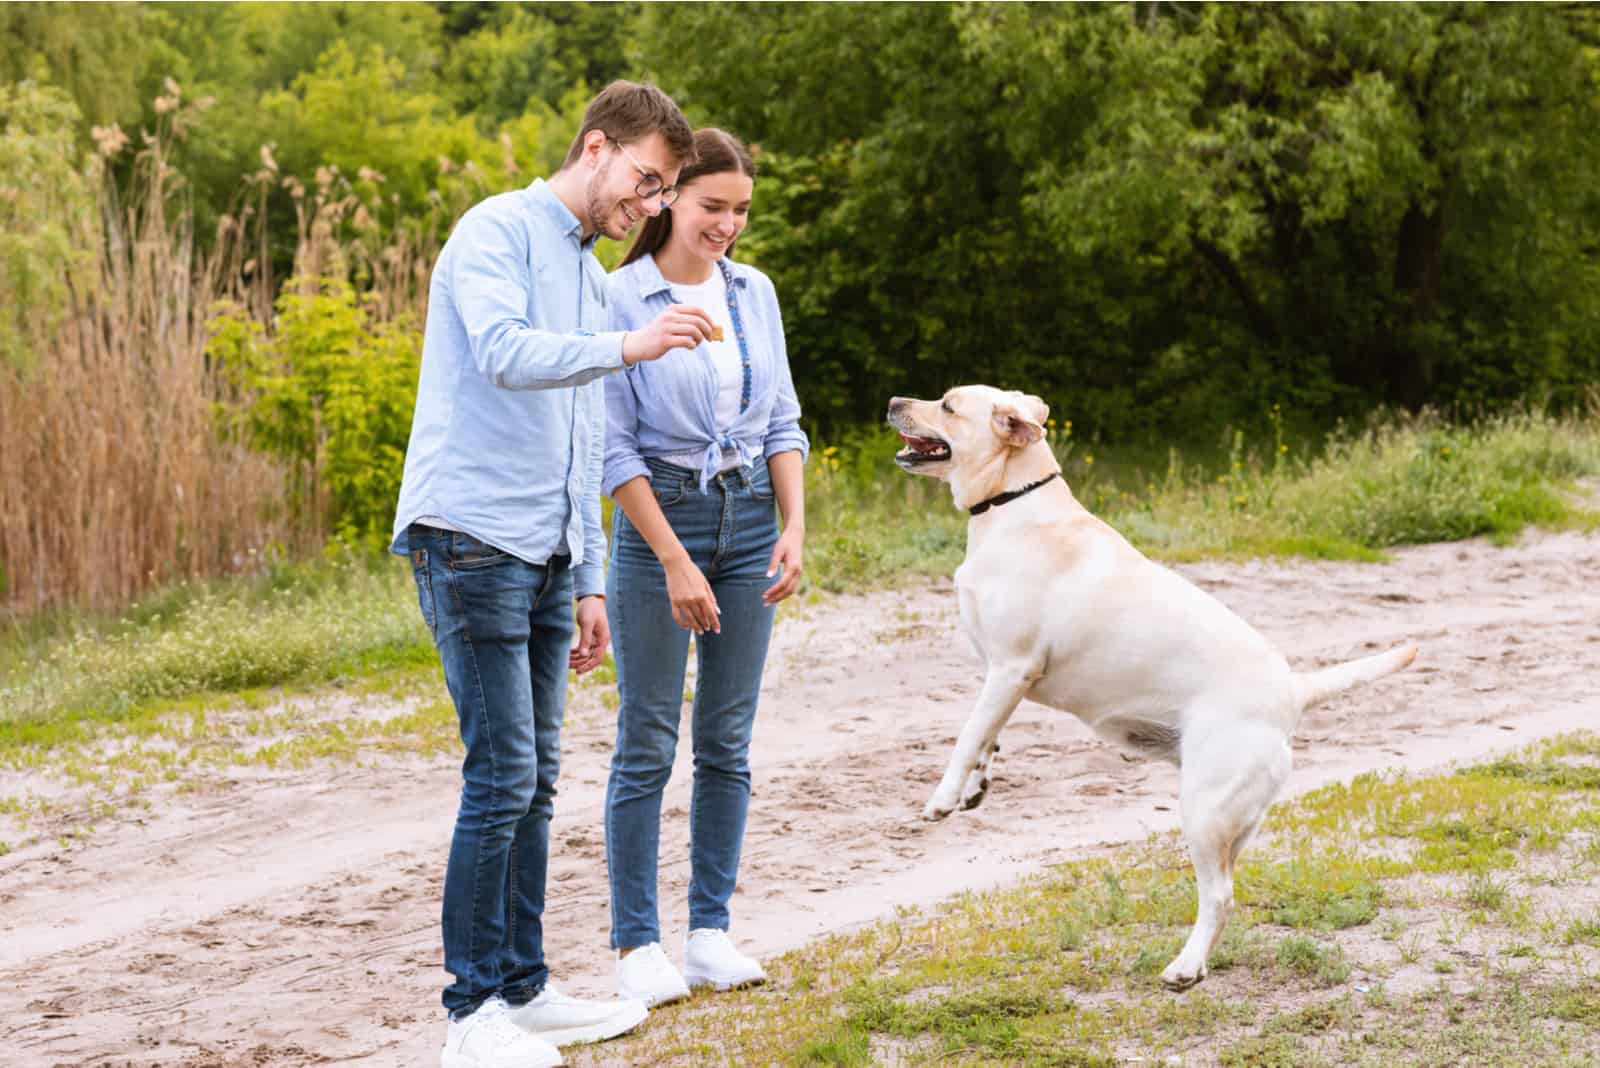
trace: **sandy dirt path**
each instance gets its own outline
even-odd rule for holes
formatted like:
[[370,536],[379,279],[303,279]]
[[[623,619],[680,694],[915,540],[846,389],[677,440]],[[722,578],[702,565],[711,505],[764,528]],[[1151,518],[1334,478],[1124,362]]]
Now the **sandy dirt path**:
[[[86,846],[36,844],[0,858],[0,1044],[7,1066],[435,1065],[442,1029],[437,911],[458,775],[451,759],[329,766],[308,772],[254,774],[202,793],[164,796],[151,816],[99,825]],[[1096,846],[1176,826],[1174,769],[1124,760],[1068,716],[1025,703],[1003,736],[995,783],[983,808],[932,826],[916,821],[978,688],[977,660],[956,628],[954,590],[945,580],[898,591],[836,598],[782,616],[754,743],[754,791],[734,927],[741,944],[765,956],[893,912],[1013,879]],[[1539,533],[1506,550],[1478,542],[1401,550],[1391,564],[1207,563],[1179,569],[1256,625],[1303,670],[1413,639],[1423,650],[1413,670],[1343,695],[1309,714],[1297,740],[1292,792],[1382,767],[1427,768],[1508,748],[1552,733],[1600,724],[1600,537]],[[604,993],[610,971],[601,809],[612,727],[595,703],[571,711],[553,837],[546,950],[558,982],[573,992]],[[676,954],[685,919],[688,764],[681,760],[667,796],[661,873],[665,941]]]

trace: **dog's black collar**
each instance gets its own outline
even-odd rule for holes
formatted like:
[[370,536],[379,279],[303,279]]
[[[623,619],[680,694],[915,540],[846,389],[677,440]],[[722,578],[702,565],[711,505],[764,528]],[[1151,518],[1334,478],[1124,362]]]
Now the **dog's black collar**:
[[992,508],[1002,505],[1027,494],[1051,481],[1059,476],[1059,472],[1055,472],[1043,479],[1029,484],[1017,490],[1002,493],[981,502],[971,507],[969,511],[972,516],[978,516]]

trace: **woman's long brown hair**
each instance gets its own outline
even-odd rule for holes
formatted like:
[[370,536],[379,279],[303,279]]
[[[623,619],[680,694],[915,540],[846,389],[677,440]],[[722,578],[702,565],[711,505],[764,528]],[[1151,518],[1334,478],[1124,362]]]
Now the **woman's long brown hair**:
[[[694,132],[694,145],[698,159],[680,172],[676,183],[681,195],[695,179],[708,175],[736,171],[755,179],[757,171],[749,150],[737,137],[720,128],[708,127]],[[652,254],[664,246],[670,235],[672,226],[672,212],[668,207],[645,222],[636,238],[623,257],[621,265],[626,265],[645,255]],[[728,255],[734,250],[730,244]]]

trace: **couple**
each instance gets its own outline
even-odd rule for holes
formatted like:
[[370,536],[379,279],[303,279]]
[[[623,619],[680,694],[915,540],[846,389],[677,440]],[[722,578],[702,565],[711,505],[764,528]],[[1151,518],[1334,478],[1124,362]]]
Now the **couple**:
[[[759,964],[737,950],[727,936],[750,790],[748,748],[775,606],[797,588],[805,533],[802,467],[807,453],[774,290],[764,274],[727,258],[750,212],[755,169],[743,144],[720,129],[692,130],[673,101],[655,87],[617,81],[591,101],[562,168],[548,180],[480,202],[458,222],[433,271],[418,396],[395,524],[394,551],[409,554],[423,616],[440,654],[466,752],[459,808],[445,873],[443,923],[448,1015],[443,1068],[531,1068],[562,1063],[558,1045],[613,1037],[638,1025],[649,1006],[687,996],[689,983],[722,989],[766,979]],[[621,705],[604,811],[618,1000],[588,1001],[560,994],[547,979],[541,924],[567,675],[599,666],[613,636]],[[674,761],[690,633],[696,636],[689,916],[682,973],[661,947],[656,899],[661,800]],[[619,241],[645,221],[621,268],[607,278],[591,251],[600,235]],[[601,491],[617,502],[610,569],[602,565]]]

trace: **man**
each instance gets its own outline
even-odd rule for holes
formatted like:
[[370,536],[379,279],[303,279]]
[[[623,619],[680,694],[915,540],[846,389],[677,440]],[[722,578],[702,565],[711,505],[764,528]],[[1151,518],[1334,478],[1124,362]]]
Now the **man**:
[[592,100],[562,168],[548,180],[487,199],[466,213],[443,248],[432,277],[418,396],[395,523],[394,551],[410,555],[422,613],[440,653],[466,751],[462,793],[445,876],[443,915],[445,965],[455,978],[442,995],[449,1016],[442,1068],[538,1068],[560,1064],[559,1044],[606,1039],[637,1026],[646,1009],[637,1001],[590,1002],[562,995],[551,986],[541,943],[548,850],[568,668],[584,673],[600,663],[610,640],[603,595],[604,536],[600,524],[604,374],[677,348],[691,348],[710,336],[712,324],[700,310],[674,305],[640,331],[608,333],[603,271],[590,250],[599,235],[621,240],[639,220],[672,202],[677,173],[694,155],[691,129],[672,100],[655,87],[616,81]]

